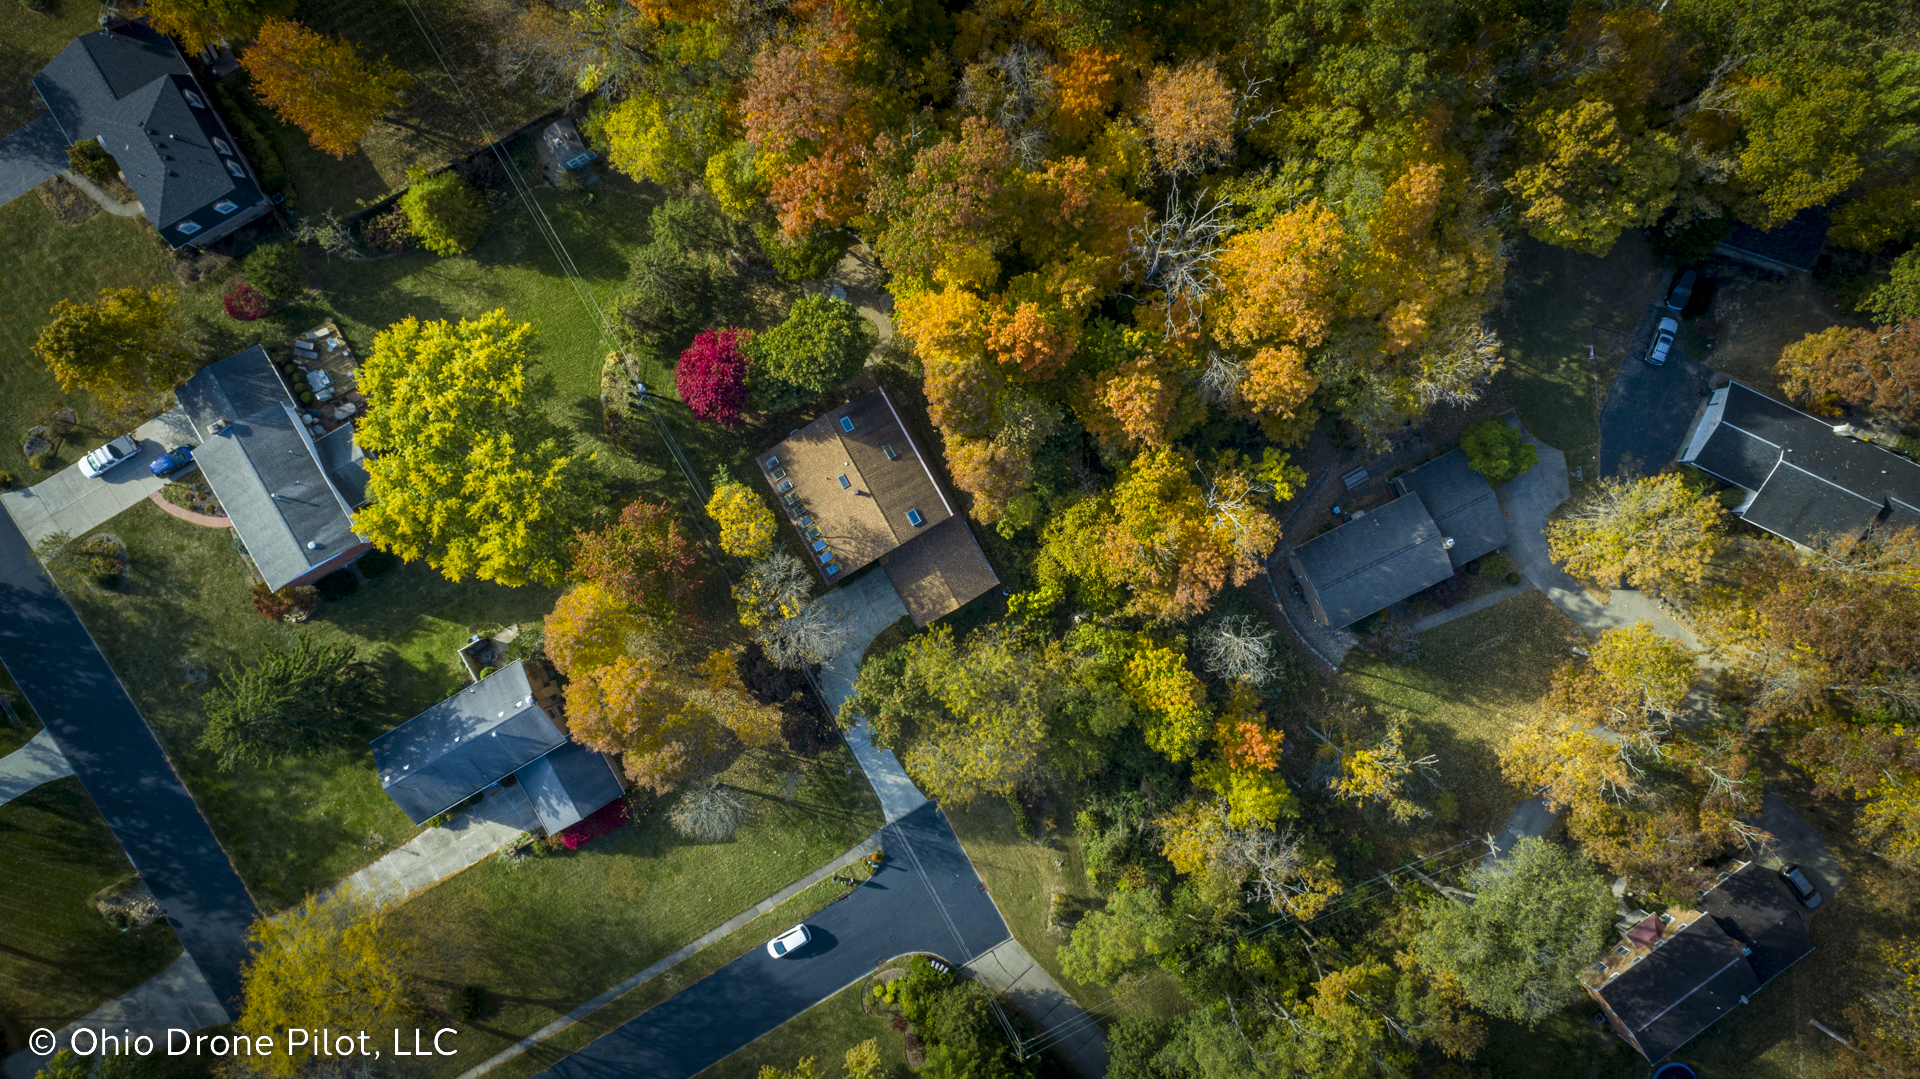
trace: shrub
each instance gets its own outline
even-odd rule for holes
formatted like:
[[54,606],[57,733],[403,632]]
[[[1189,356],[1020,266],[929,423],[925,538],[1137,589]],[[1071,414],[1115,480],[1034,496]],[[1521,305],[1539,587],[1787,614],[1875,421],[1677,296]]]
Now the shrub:
[[388,552],[377,549],[369,552],[360,558],[357,564],[362,576],[369,580],[379,577],[397,567],[401,560],[396,556]]
[[704,322],[712,305],[713,285],[707,264],[687,256],[683,249],[657,239],[634,253],[626,289],[616,310],[627,330],[639,344],[655,346],[678,339]]
[[281,193],[292,205],[292,193],[283,162],[273,145],[264,135],[253,117],[258,106],[248,107],[252,95],[247,91],[248,77],[244,71],[236,71],[211,84],[216,96],[224,108],[224,117],[231,132],[236,136],[264,191]]
[[99,185],[106,185],[116,181],[120,170],[114,158],[94,139],[85,139],[71,145],[68,150],[69,167],[76,173]]
[[626,824],[629,818],[628,806],[625,799],[618,799],[552,837],[549,842],[569,850],[575,850],[589,842],[617,831]]
[[321,598],[330,601],[343,600],[353,594],[359,586],[359,580],[350,569],[343,568],[328,574],[317,581],[314,586]]
[[263,582],[254,582],[249,589],[250,599],[257,614],[270,621],[300,621],[319,605],[320,598],[316,588],[304,586],[288,587],[275,591],[268,589]]
[[268,313],[270,307],[268,299],[251,285],[243,281],[235,281],[223,294],[223,306],[228,316],[240,321],[253,321]]
[[797,301],[779,326],[750,340],[746,351],[752,367],[749,380],[755,405],[770,412],[792,409],[858,375],[877,338],[877,333],[849,302],[825,296],[806,296]]
[[8,472],[0,472],[0,491],[12,490],[15,483],[15,479],[12,473]]
[[454,172],[444,172],[416,180],[399,202],[412,234],[427,249],[444,256],[458,255],[470,249],[485,229],[488,215],[480,196]]
[[481,1015],[486,998],[484,988],[476,985],[465,985],[448,995],[448,1018],[456,1023],[468,1021]]
[[405,211],[396,204],[387,212],[368,219],[362,227],[363,237],[371,250],[382,254],[396,254],[411,250],[414,245],[414,237]]
[[744,798],[730,787],[716,784],[697,788],[684,794],[670,812],[669,819],[675,830],[688,839],[708,843],[723,842],[732,838],[737,828],[749,816],[749,808]]
[[51,451],[41,451],[28,458],[28,464],[36,470],[45,471],[51,471],[56,461]]
[[799,756],[812,757],[824,750],[839,744],[843,737],[839,727],[826,717],[807,698],[795,698],[783,707],[781,734],[789,750]]
[[682,401],[696,418],[726,427],[738,426],[741,411],[748,401],[747,380],[749,365],[745,349],[752,337],[750,331],[728,328],[703,331],[696,336],[691,346],[682,352],[675,373],[676,390]]
[[1520,430],[1497,419],[1489,418],[1470,425],[1462,435],[1462,449],[1466,452],[1471,469],[1484,475],[1490,485],[1498,486],[1517,477],[1538,463],[1538,454],[1534,446],[1526,442]]
[[249,282],[264,296],[272,300],[285,300],[297,297],[306,291],[307,281],[293,247],[285,242],[259,246],[243,260],[242,268]]
[[776,273],[786,281],[799,281],[823,277],[837,266],[845,246],[845,237],[838,229],[815,228],[803,241],[796,243],[783,240],[777,229],[763,223],[755,228],[756,237]]
[[302,390],[299,395],[301,403],[309,406],[313,406],[317,404],[317,399],[315,394],[309,390]]

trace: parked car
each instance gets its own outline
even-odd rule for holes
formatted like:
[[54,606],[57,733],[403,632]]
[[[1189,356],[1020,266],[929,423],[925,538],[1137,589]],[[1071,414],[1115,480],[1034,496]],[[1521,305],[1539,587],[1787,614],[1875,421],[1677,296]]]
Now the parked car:
[[1667,300],[1667,309],[1677,314],[1684,311],[1691,297],[1697,279],[1695,271],[1689,269],[1683,272],[1676,281]]
[[1785,865],[1780,871],[1780,876],[1797,899],[1809,910],[1817,908],[1823,901],[1822,896],[1813,886],[1800,865]]
[[149,466],[151,473],[157,477],[165,477],[190,465],[193,459],[191,447],[181,445],[169,453],[152,461]]
[[138,453],[139,443],[130,435],[124,435],[87,454],[81,461],[81,470],[88,478],[97,478],[109,470],[131,459]]
[[1671,317],[1661,318],[1652,348],[1646,358],[1646,362],[1655,366],[1660,366],[1665,364],[1679,326],[1678,322]]
[[809,928],[803,923],[792,928],[767,944],[768,954],[777,959],[788,955],[809,943],[811,938]]

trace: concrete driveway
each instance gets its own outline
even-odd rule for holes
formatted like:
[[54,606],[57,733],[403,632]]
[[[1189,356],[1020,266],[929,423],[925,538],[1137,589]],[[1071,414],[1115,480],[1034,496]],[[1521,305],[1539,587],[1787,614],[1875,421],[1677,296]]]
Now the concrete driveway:
[[77,462],[31,488],[0,493],[0,506],[4,506],[30,545],[55,532],[66,532],[77,539],[163,487],[167,482],[150,474],[147,463],[177,446],[199,441],[182,409],[177,407],[133,431],[141,450],[130,460],[122,463],[97,478],[86,478]]
[[1680,455],[1680,442],[1712,379],[1712,370],[1686,356],[1675,342],[1666,364],[1657,367],[1644,362],[1645,344],[1659,318],[1667,313],[1664,305],[1657,305],[1642,322],[1642,329],[1608,392],[1599,417],[1601,475],[1612,478],[1652,475]]

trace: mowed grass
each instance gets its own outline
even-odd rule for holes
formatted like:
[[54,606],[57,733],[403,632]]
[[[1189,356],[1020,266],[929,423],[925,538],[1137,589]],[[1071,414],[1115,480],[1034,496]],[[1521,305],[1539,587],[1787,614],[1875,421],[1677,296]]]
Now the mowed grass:
[[90,903],[95,894],[135,872],[77,778],[70,777],[40,786],[0,806],[0,1017],[10,1031],[25,1032],[39,1027],[58,1028],[160,972],[180,954],[180,945],[164,919],[137,931],[123,932],[109,925]]
[[[474,984],[487,990],[483,1014],[462,1027],[459,1057],[447,1060],[445,1072],[460,1072],[660,959],[845,852],[884,824],[877,798],[843,746],[808,760],[779,750],[747,750],[720,779],[746,794],[754,811],[730,842],[698,845],[680,836],[669,824],[670,799],[656,802],[634,823],[575,852],[561,852],[513,866],[491,857],[411,900],[397,911],[399,920],[431,943],[428,981],[443,992]],[[689,961],[687,967],[637,990],[585,1031],[515,1062],[528,1074],[615,1020],[628,1018],[793,923],[775,924],[770,913]],[[824,882],[775,913],[792,920],[845,892]]]
[[1437,756],[1441,782],[1460,799],[1460,824],[1473,831],[1497,830],[1523,793],[1501,776],[1497,756],[1514,722],[1545,691],[1550,670],[1570,657],[1568,649],[1586,640],[1584,633],[1537,590],[1431,629],[1418,637],[1419,658],[1396,665],[1357,650],[1348,654],[1345,665],[1350,687],[1381,715],[1403,717]]
[[813,1058],[820,1075],[830,1077],[839,1076],[847,1050],[873,1038],[880,1051],[881,1067],[875,1079],[890,1079],[908,1074],[904,1035],[892,1029],[890,1020],[867,1015],[862,1006],[864,983],[846,988],[697,1075],[704,1079],[757,1079],[762,1066],[790,1070],[803,1058]]
[[0,5],[0,59],[0,133],[9,132],[44,111],[28,81],[79,35],[95,30],[100,7],[96,0],[49,0],[47,13],[35,13],[18,3]]
[[[55,470],[76,460],[100,440],[101,432],[93,427],[90,394],[64,395],[51,372],[32,350],[56,300],[84,302],[96,297],[102,288],[173,286],[167,255],[143,219],[125,219],[101,212],[79,226],[68,226],[55,219],[36,195],[30,193],[0,207],[0,248],[8,251],[11,264],[17,268],[0,291],[0,440],[0,471],[10,472],[21,485],[35,483],[47,473],[30,468],[20,448],[37,410],[57,402],[74,408],[83,424],[58,451]],[[20,11],[15,5],[0,6],[0,25]]]
[[[454,652],[474,630],[537,621],[552,607],[555,592],[541,588],[510,589],[480,582],[452,583],[422,564],[406,564],[376,579],[344,601],[323,603],[310,622],[300,627],[263,621],[253,613],[247,594],[249,574],[233,546],[231,531],[191,526],[143,502],[113,520],[107,528],[127,545],[132,585],[118,594],[106,594],[70,580],[64,589],[163,745],[263,910],[274,911],[352,872],[417,832],[380,787],[366,742],[447,695],[465,681]],[[242,664],[270,642],[287,642],[300,633],[355,645],[378,670],[391,699],[383,712],[369,716],[338,749],[314,756],[223,772],[196,745],[204,725],[200,696],[229,664]],[[187,664],[209,671],[209,684],[190,683]]]

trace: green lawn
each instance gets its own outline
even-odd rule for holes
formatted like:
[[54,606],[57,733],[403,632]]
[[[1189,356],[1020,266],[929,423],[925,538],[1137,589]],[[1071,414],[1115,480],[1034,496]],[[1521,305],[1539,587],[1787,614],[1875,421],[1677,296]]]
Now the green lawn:
[[1601,259],[1518,237],[1518,255],[1510,267],[1505,305],[1491,319],[1505,346],[1506,369],[1492,385],[1487,402],[1497,409],[1514,408],[1535,437],[1566,452],[1568,469],[1582,468],[1592,475],[1597,463],[1599,401],[1627,351],[1628,340],[1648,305],[1660,297],[1665,271],[1640,235],[1624,234],[1607,258]]
[[96,893],[132,875],[134,870],[77,779],[69,777],[34,789],[0,807],[0,1019],[17,1038],[37,1027],[58,1028],[160,972],[180,954],[180,944],[163,920],[131,933],[114,929],[90,904]]
[[5,711],[0,711],[0,758],[27,744],[40,729],[40,723],[14,682],[4,668],[0,666],[0,695],[6,698],[12,709],[12,715],[20,721],[16,724]]
[[[14,273],[0,292],[0,440],[0,472],[10,472],[21,485],[35,483],[46,474],[29,468],[20,447],[38,409],[58,401],[74,407],[83,424],[56,455],[61,465],[70,464],[104,436],[91,412],[90,394],[65,395],[31,349],[56,300],[86,301],[106,287],[150,287],[173,284],[167,255],[143,219],[124,219],[101,212],[79,226],[66,226],[51,215],[37,196],[29,194],[0,207],[0,248],[9,251],[12,264],[32,272]],[[17,5],[0,5],[0,27],[21,12]]]
[[43,111],[28,81],[76,37],[97,28],[96,19],[101,6],[94,0],[50,0],[47,13],[35,13],[14,2],[0,6],[0,63],[0,133],[10,131],[31,119],[38,112]]
[[[82,583],[66,582],[65,590],[155,732],[263,910],[276,910],[344,876],[417,831],[379,787],[365,741],[410,717],[463,683],[454,650],[475,630],[536,621],[552,608],[553,590],[449,582],[423,564],[402,565],[343,601],[324,603],[305,628],[265,622],[254,615],[245,592],[250,578],[226,530],[202,528],[176,520],[144,501],[108,525],[128,546],[132,585],[118,594],[100,593]],[[206,686],[189,683],[187,663],[214,673],[245,659],[264,643],[300,632],[356,643],[379,668],[393,699],[383,714],[369,716],[350,743],[321,756],[221,772],[195,747],[203,721],[198,699]]]
[[869,1016],[862,1008],[864,984],[851,986],[758,1039],[697,1075],[707,1079],[755,1079],[764,1065],[789,1070],[803,1057],[813,1058],[820,1074],[828,1079],[839,1076],[846,1051],[870,1038],[877,1041],[883,1064],[875,1079],[890,1079],[911,1074],[907,1066],[904,1036],[891,1028],[890,1020]]
[[1501,777],[1496,754],[1514,720],[1545,691],[1547,674],[1570,654],[1567,649],[1585,640],[1583,632],[1536,590],[1427,631],[1418,637],[1419,659],[1399,666],[1360,651],[1350,652],[1344,664],[1352,687],[1382,715],[1403,714],[1439,758],[1440,781],[1460,799],[1460,823],[1474,832],[1499,827],[1522,794]]
[[[478,1020],[464,1025],[459,1056],[447,1062],[450,1073],[463,1070],[653,963],[854,846],[883,824],[877,799],[844,746],[809,760],[780,751],[748,751],[722,776],[724,782],[750,793],[754,812],[730,843],[692,844],[671,829],[666,811],[671,802],[657,802],[635,824],[581,849],[512,866],[490,858],[406,903],[398,917],[432,942],[429,981],[442,992],[470,984],[486,988],[486,1003]],[[515,1074],[530,1074],[567,1051],[764,941],[773,933],[843,892],[825,882],[697,955],[669,977],[643,986],[589,1024],[514,1062]]]

